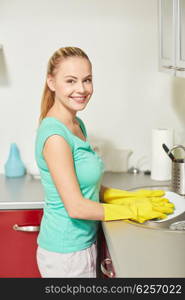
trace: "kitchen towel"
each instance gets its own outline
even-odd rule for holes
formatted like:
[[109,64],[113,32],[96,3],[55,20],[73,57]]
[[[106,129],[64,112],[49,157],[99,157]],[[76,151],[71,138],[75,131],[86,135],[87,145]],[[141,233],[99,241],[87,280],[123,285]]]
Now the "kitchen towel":
[[157,129],[153,129],[152,132],[152,159],[151,174],[151,178],[154,180],[170,180],[171,178],[171,173],[172,161],[164,150],[162,146],[163,142],[170,150],[173,145],[173,129],[163,129],[159,128]]

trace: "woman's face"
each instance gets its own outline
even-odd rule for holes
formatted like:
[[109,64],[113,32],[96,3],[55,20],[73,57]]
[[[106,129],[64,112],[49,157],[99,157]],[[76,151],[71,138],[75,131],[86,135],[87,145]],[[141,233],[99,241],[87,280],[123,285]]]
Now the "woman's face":
[[47,82],[50,89],[55,92],[55,101],[58,101],[67,108],[75,112],[83,110],[86,106],[89,101],[91,96],[93,92],[92,73],[91,66],[89,62],[86,58],[76,57],[69,57],[61,62],[54,76],[48,76]]

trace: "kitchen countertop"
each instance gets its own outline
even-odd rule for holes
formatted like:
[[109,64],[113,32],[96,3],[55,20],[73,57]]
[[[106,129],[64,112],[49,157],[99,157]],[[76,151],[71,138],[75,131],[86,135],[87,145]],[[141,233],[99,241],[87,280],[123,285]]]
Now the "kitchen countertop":
[[[167,229],[160,230],[153,228],[148,228],[137,223],[122,220],[116,221],[102,222],[102,226],[114,268],[117,277],[127,278],[128,277],[185,277],[185,240],[183,231],[173,232]],[[1,190],[0,207],[1,210],[14,209],[34,209],[43,208],[44,200],[44,194],[40,179],[36,179],[31,175],[27,175],[21,178],[11,179],[6,178],[2,173],[0,176],[0,192]],[[170,181],[156,181],[151,179],[150,175],[144,175],[143,173],[135,174],[106,172],[101,183],[106,186],[128,190],[133,189],[147,187],[163,187],[170,186]]]
[[[1,174],[0,175],[0,189],[1,193],[0,202],[0,209],[32,209],[43,208],[44,202],[44,195],[43,188],[41,184],[40,179],[35,178],[33,175],[29,174],[25,176],[17,178],[8,178]],[[147,175],[143,175],[143,173],[137,174],[121,173],[105,172],[103,179],[102,184],[106,185],[110,187],[125,189],[130,189],[146,185],[150,186],[161,185],[168,185],[169,183],[168,181],[162,182],[154,181]]]
[[163,186],[170,185],[170,181],[160,181],[152,180],[150,175],[144,175],[143,171],[137,174],[123,173],[105,172],[102,183],[104,185],[106,185],[110,187],[118,188],[127,190],[143,186]]
[[25,176],[17,178],[8,178],[6,177],[2,174],[0,174],[0,210],[5,209],[3,210],[12,209],[34,209],[43,208],[44,202],[44,194],[40,179],[36,179],[31,175],[28,174]]

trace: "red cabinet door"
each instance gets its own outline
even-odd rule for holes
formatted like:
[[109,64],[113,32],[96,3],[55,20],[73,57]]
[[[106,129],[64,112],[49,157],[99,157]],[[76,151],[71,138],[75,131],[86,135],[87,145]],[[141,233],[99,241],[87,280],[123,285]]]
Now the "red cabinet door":
[[103,230],[101,225],[100,224],[98,232],[97,245],[97,277],[100,278],[111,278],[116,277],[114,268],[112,262],[111,258],[107,245]]
[[101,263],[101,267],[102,277],[105,278],[114,278],[115,276],[115,271],[113,266],[111,257],[107,246],[104,234],[102,234],[102,246]]
[[36,258],[37,238],[39,231],[39,227],[43,213],[43,209],[34,209],[30,210],[1,210],[0,213],[0,273],[0,278],[14,277],[41,277],[37,265]]

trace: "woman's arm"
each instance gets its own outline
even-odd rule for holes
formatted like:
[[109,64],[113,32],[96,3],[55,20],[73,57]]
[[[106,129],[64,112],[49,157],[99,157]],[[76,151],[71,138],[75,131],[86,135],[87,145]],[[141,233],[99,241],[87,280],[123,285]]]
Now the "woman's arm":
[[43,151],[43,155],[45,159],[52,178],[57,190],[63,201],[65,207],[68,213],[71,218],[83,219],[94,220],[104,220],[104,209],[102,205],[89,199],[84,198],[81,192],[76,176],[74,168],[74,164],[72,155],[70,147],[63,137],[57,135],[53,135],[46,140]]

